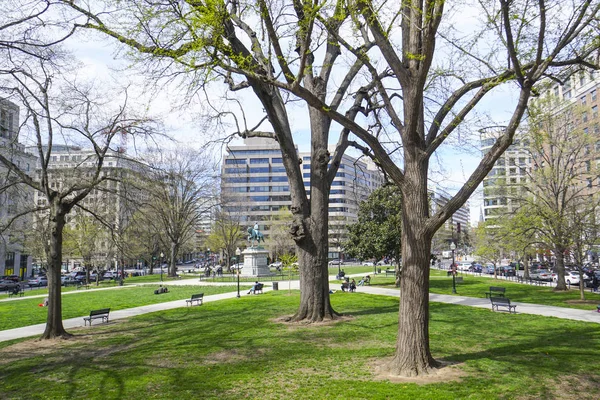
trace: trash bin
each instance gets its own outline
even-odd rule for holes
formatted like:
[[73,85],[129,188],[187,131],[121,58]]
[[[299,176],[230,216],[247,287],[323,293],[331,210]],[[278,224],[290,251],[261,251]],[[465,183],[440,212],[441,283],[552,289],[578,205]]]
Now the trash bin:
[[377,268],[377,273],[380,274],[381,272],[381,268]]
[[278,290],[278,282],[273,282],[272,284],[273,290]]

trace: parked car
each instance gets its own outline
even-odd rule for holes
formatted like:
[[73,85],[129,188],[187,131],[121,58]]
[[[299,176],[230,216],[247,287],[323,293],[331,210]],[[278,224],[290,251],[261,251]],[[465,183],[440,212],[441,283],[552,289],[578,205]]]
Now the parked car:
[[269,267],[277,269],[280,269],[282,266],[282,262],[280,261],[276,261],[278,262],[271,263],[269,266]]
[[469,271],[469,269],[472,265],[472,262],[462,262],[458,263],[457,269],[460,271]]
[[495,271],[495,267],[492,265],[486,265],[485,270],[486,273],[492,275],[493,275]]
[[483,266],[480,264],[474,264],[470,266],[468,270],[471,272],[481,273],[483,269]]
[[61,277],[61,285],[65,286],[65,287],[69,286],[73,286],[77,285],[81,283],[81,280],[80,280],[68,275],[66,276]]
[[501,267],[497,267],[497,274],[503,276],[515,276],[516,274],[515,268],[511,266],[499,266]]
[[28,286],[33,287],[39,287],[46,286],[48,285],[48,281],[46,277],[44,276],[39,276],[28,280]]
[[11,291],[15,289],[15,288],[19,288],[20,290],[20,285],[19,283],[9,279],[3,279],[1,280],[0,281],[0,291]]
[[546,269],[538,269],[530,272],[530,278],[532,279],[536,279],[546,281],[552,281],[552,275],[550,271]]
[[341,265],[343,264],[340,259],[337,259],[329,261],[328,265],[330,266],[337,265]]
[[106,271],[103,276],[105,280],[111,280],[116,278],[116,274],[114,272],[110,271]]
[[366,262],[362,262],[361,265],[363,266],[367,266],[372,267],[376,265],[374,263],[369,261],[364,261]]
[[15,275],[5,275],[0,277],[0,280],[11,280],[18,283],[20,281],[19,276]]
[[[575,271],[565,271],[565,283],[569,285],[579,285],[580,281],[580,277],[579,272]],[[552,277],[553,282],[557,282],[558,280],[558,274],[553,272]],[[587,277],[584,273],[584,279],[588,278]]]

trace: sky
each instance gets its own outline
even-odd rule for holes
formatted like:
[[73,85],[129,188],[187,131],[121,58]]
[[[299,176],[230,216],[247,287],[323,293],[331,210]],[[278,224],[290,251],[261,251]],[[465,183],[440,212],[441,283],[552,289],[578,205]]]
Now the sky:
[[[68,41],[67,46],[84,66],[81,71],[87,78],[102,80],[107,79],[122,83],[132,83],[131,89],[136,93],[134,97],[142,103],[147,102],[150,110],[164,119],[166,129],[180,142],[193,147],[199,147],[214,139],[210,132],[204,132],[200,114],[202,106],[201,102],[186,109],[172,109],[181,97],[181,92],[173,86],[167,86],[158,91],[146,91],[147,85],[144,79],[127,68],[128,63],[117,55],[116,44],[111,40],[98,35],[77,35],[76,40]],[[448,192],[453,193],[465,182],[480,161],[480,153],[475,139],[468,142],[462,142],[450,147],[446,146],[436,154],[432,163],[431,181],[433,186],[439,186]],[[512,112],[511,106],[515,105],[514,96],[509,89],[487,97],[480,103],[479,112],[490,113],[496,121],[506,120]],[[310,129],[304,108],[297,106],[291,108],[290,113],[295,131],[295,138],[300,151],[309,151],[309,133]],[[259,102],[254,99],[249,99],[242,104],[249,119],[264,114]],[[482,201],[479,189],[470,200],[471,216],[472,224],[479,219]],[[332,130],[330,144],[337,141],[339,130],[339,125]],[[242,140],[236,139],[231,143],[240,144]],[[478,137],[477,132],[471,132],[474,138]],[[222,145],[220,151],[225,149]]]

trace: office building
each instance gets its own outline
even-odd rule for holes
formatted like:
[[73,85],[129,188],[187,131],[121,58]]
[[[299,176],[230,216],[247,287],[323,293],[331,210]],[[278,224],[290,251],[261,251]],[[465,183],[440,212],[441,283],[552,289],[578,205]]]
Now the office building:
[[[529,142],[521,133],[517,132],[512,144],[497,161],[493,168],[483,180],[483,219],[487,221],[498,217],[507,213],[511,213],[518,208],[520,196],[523,190],[522,185],[528,182],[528,175],[531,171],[532,165],[531,155],[529,151]],[[489,151],[499,136],[503,134],[505,127],[495,126],[480,130],[481,150],[483,154]]]
[[[32,208],[33,196],[33,189],[23,184],[11,186],[9,185],[20,180],[16,174],[8,169],[4,164],[0,162],[0,187],[6,188],[0,194],[0,275],[18,275],[22,280],[31,275],[31,258],[26,249],[26,233],[31,227],[32,214],[28,214],[18,217],[17,216]],[[34,172],[36,157],[25,152],[25,146],[19,142],[19,107],[8,100],[0,99],[0,152],[23,172],[27,174]]]
[[[227,149],[222,168],[222,180],[221,193],[224,209],[237,217],[242,225],[251,227],[256,221],[267,239],[267,247],[269,243],[268,238],[278,220],[277,214],[290,209],[291,201],[288,179],[283,163],[279,144],[273,140],[261,138],[246,139],[243,146],[231,146]],[[348,155],[344,155],[339,169],[331,187],[329,203],[329,258],[339,258],[342,244],[346,239],[346,226],[357,220],[359,202],[365,199],[375,189],[382,185],[383,177],[373,163],[365,159],[357,159]],[[308,192],[310,187],[310,153],[299,152],[298,156],[302,161],[302,169],[304,184]]]

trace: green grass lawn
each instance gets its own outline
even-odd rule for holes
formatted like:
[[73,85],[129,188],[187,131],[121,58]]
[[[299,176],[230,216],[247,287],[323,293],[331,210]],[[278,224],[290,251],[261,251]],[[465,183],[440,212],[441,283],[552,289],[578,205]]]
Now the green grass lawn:
[[277,322],[277,318],[292,314],[299,305],[299,293],[278,292],[208,303],[202,306],[174,309],[74,330],[74,339],[47,342],[21,341],[0,344],[0,399],[193,399],[437,399],[597,399],[600,395],[600,325],[527,315],[517,315],[446,304],[432,303],[430,313],[430,345],[435,358],[455,365],[462,373],[459,379],[420,384],[405,381],[395,382],[376,376],[373,366],[393,355],[397,330],[398,302],[395,298],[362,294],[335,293],[331,296],[333,307],[352,318],[337,323],[318,326],[290,326]]
[[[152,286],[144,287],[132,287],[115,288],[108,290],[80,290],[75,293],[62,295],[62,301],[63,319],[78,317],[88,315],[91,309],[109,308],[113,311],[146,305],[190,298],[192,294],[201,293],[208,295],[235,291],[236,287],[230,286],[168,286],[170,292],[157,295],[153,294],[156,287]],[[0,330],[11,329],[46,322],[47,314],[47,308],[38,306],[44,298],[24,298],[19,300],[0,302]],[[47,289],[39,289],[39,294],[47,294]],[[240,290],[248,290],[250,286],[245,285]]]

